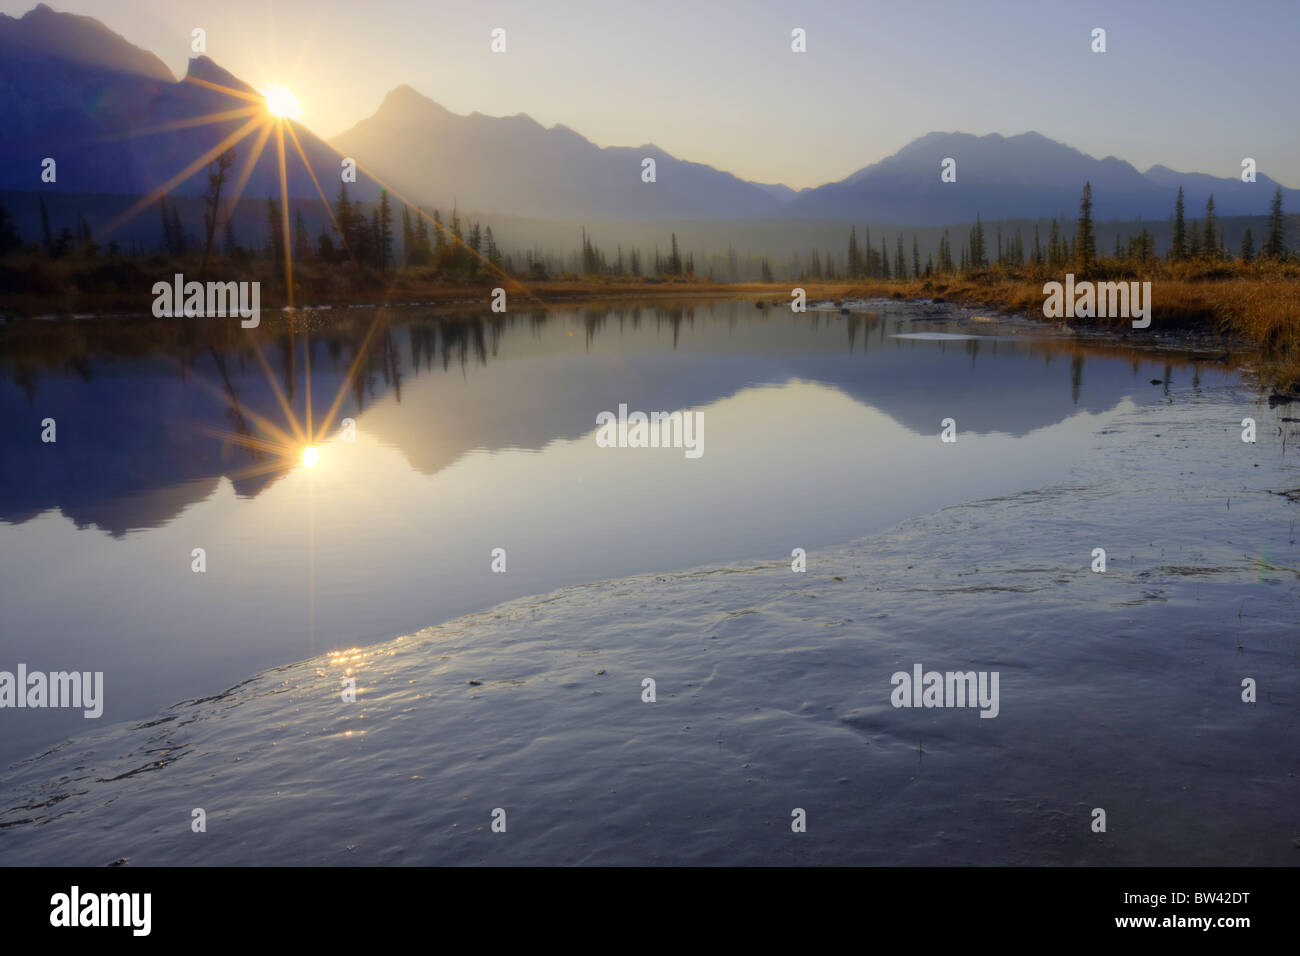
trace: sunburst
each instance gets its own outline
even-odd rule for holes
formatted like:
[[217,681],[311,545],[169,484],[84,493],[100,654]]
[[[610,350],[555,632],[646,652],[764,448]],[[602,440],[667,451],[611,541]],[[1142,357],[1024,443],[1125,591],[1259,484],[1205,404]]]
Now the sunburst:
[[276,84],[272,84],[262,91],[266,110],[271,116],[281,120],[296,120],[302,117],[302,108],[297,96],[289,88]]
[[[287,311],[294,309],[293,264],[286,153],[294,151],[308,174],[326,214],[340,235],[339,223],[295,127],[303,112],[300,100],[290,88],[277,81],[259,90],[237,88],[190,75],[183,82],[227,96],[234,106],[138,131],[132,135],[155,134],[242,120],[241,125],[99,229],[104,235],[116,230],[227,151],[252,138],[227,194],[222,196],[219,223],[232,217],[273,133],[280,195],[280,228],[284,253],[284,283]],[[284,419],[282,426],[242,405],[228,376],[219,364],[225,387],[197,380],[225,401],[236,424],[235,430],[209,430],[214,437],[246,449],[254,460],[231,478],[291,470],[297,467],[317,468],[322,460],[319,447],[334,424],[352,380],[366,358],[380,319],[380,309],[320,423],[313,422],[310,357],[308,346],[305,388],[306,408],[301,421],[264,356],[256,334],[250,335],[249,343],[271,386]],[[357,164],[363,174],[442,233],[445,240],[466,250],[508,287],[536,303],[542,301],[531,289],[487,258],[368,169]],[[390,282],[381,298],[386,305],[394,288]],[[344,241],[343,250],[355,262],[355,253]]]

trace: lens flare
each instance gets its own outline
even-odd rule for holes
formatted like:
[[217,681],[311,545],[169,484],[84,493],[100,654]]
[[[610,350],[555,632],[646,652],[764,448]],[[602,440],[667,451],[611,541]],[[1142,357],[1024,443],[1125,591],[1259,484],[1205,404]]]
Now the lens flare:
[[314,447],[305,447],[302,453],[302,461],[304,465],[309,468],[314,467],[320,461],[319,451]]
[[272,116],[282,119],[296,119],[300,117],[302,112],[300,104],[295,94],[287,88],[276,85],[271,85],[262,92],[264,97],[266,109]]

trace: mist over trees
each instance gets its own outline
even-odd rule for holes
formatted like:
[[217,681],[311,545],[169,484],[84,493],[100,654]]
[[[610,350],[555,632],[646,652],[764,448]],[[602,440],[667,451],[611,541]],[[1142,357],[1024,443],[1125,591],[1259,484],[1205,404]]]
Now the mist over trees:
[[[1064,212],[1037,220],[987,220],[978,212],[973,224],[910,229],[881,224],[752,222],[683,224],[687,232],[704,233],[684,241],[675,227],[651,243],[627,239],[632,224],[575,225],[568,242],[559,223],[545,242],[501,242],[498,226],[518,233],[518,224],[496,217],[494,224],[451,210],[396,204],[386,190],[368,205],[351,195],[345,182],[328,205],[295,199],[287,215],[276,196],[266,196],[259,222],[249,214],[251,199],[232,200],[228,194],[237,153],[230,149],[209,164],[207,188],[198,202],[159,194],[155,201],[157,237],[152,243],[132,239],[124,249],[115,239],[103,250],[79,210],[70,221],[53,222],[44,197],[39,197],[39,235],[22,236],[10,209],[0,200],[0,256],[33,255],[47,259],[197,259],[196,272],[261,265],[282,285],[286,270],[321,270],[374,282],[401,272],[438,282],[481,283],[509,276],[525,281],[585,277],[648,281],[710,281],[714,282],[899,280],[995,270],[1110,270],[1190,263],[1206,266],[1291,261],[1296,257],[1288,242],[1288,217],[1280,186],[1258,217],[1219,217],[1213,194],[1206,196],[1203,216],[1188,220],[1185,191],[1180,187],[1167,222],[1095,223],[1092,183],[1083,183],[1077,215],[1071,220]],[[801,232],[820,236],[815,245],[800,249],[789,240]],[[601,241],[599,231],[614,233],[612,242]],[[654,225],[636,224],[642,235]]]

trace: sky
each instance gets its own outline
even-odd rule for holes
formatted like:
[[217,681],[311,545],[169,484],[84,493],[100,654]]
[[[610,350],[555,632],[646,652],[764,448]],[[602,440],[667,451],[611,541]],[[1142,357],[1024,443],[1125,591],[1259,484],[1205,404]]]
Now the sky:
[[[1012,135],[1032,129],[1097,157],[1114,155],[1144,170],[1157,162],[1181,170],[1237,177],[1243,156],[1256,159],[1259,171],[1290,187],[1300,187],[1300,134],[1296,127],[1296,51],[1300,46],[1300,0],[925,0],[785,2],[778,0],[354,0],[48,0],[53,9],[93,16],[184,75],[194,27],[206,30],[208,56],[259,89],[278,82],[298,94],[306,126],[329,138],[375,112],[388,89],[406,83],[456,113],[528,114],[545,125],[564,124],[601,146],[654,144],[678,157],[725,169],[743,178],[801,188],[841,179],[933,130]],[[32,7],[33,0],[0,0],[0,12],[17,17]],[[807,53],[791,52],[791,30],[806,30]],[[491,53],[491,30],[506,30],[506,53]],[[1092,53],[1092,30],[1106,29],[1107,53]]]

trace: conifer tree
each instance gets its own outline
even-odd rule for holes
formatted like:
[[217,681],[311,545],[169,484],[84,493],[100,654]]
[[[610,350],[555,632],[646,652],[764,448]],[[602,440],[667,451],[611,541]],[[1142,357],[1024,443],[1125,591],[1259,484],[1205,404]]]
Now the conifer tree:
[[436,208],[433,213],[433,217],[435,225],[434,238],[435,248],[434,250],[436,259],[441,266],[446,246],[446,238],[439,211]]
[[976,222],[971,231],[969,243],[969,267],[975,269],[982,268],[985,264],[985,242],[983,225],[979,213],[977,213]]
[[355,248],[355,237],[353,219],[353,206],[347,195],[346,183],[341,182],[338,198],[336,204],[335,217],[342,245],[354,256],[357,254]]
[[1086,182],[1082,194],[1075,241],[1075,255],[1082,273],[1087,274],[1096,263],[1097,253],[1095,235],[1093,231],[1091,189],[1090,182]]
[[1202,252],[1205,257],[1211,259],[1218,259],[1219,243],[1217,224],[1217,217],[1215,213],[1213,194],[1211,193],[1208,198],[1206,208],[1206,214],[1204,230],[1204,236],[1202,242]]
[[1188,253],[1186,228],[1184,218],[1184,196],[1183,189],[1180,185],[1177,195],[1172,243],[1169,259],[1175,262],[1184,260]]
[[228,149],[210,164],[207,186],[203,199],[204,203],[205,244],[200,267],[200,275],[206,271],[206,267],[214,241],[216,224],[219,211],[221,193],[228,172],[234,165],[236,154],[233,149]]
[[410,214],[409,207],[403,202],[402,222],[403,264],[410,267],[413,263],[416,251],[415,233]]
[[1262,252],[1263,257],[1279,261],[1284,260],[1287,256],[1288,252],[1285,240],[1285,225],[1283,215],[1282,190],[1279,186],[1274,195],[1271,206],[1268,224],[1268,232]]
[[[427,265],[431,257],[430,239],[427,221],[421,210],[417,206],[417,214],[415,223],[416,235],[416,252],[415,263],[419,265]],[[442,233],[439,229],[439,238]]]
[[268,247],[275,270],[275,275],[278,280],[283,278],[285,265],[285,247],[281,221],[281,209],[279,203],[271,197],[267,197],[267,220],[269,235]]
[[299,261],[309,261],[312,257],[312,246],[301,209],[296,211],[295,224],[294,258]]

